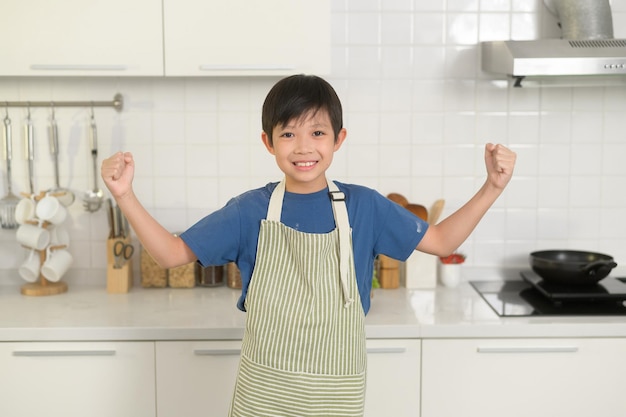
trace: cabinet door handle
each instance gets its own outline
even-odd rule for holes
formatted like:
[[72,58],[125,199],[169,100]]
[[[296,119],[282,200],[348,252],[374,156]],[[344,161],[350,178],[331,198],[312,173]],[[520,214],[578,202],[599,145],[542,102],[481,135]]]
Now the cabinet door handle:
[[236,355],[240,355],[242,349],[232,349],[194,349],[193,354],[199,356],[217,356]]
[[548,346],[544,347],[478,347],[477,350],[478,353],[574,353],[578,351],[578,347],[574,346]]
[[407,349],[404,347],[382,347],[380,348],[367,348],[366,351],[369,354],[380,354],[399,353],[405,353]]
[[290,65],[243,65],[233,64],[231,65],[200,65],[199,68],[200,71],[264,71],[281,70],[285,71],[294,70],[296,66]]
[[75,70],[82,71],[124,71],[128,69],[128,66],[124,65],[74,65],[70,64],[66,65],[42,64],[34,64],[30,65],[30,70],[53,71],[71,71]]
[[25,350],[23,351],[14,351],[12,356],[31,357],[58,357],[81,356],[114,356],[117,352],[114,350]]

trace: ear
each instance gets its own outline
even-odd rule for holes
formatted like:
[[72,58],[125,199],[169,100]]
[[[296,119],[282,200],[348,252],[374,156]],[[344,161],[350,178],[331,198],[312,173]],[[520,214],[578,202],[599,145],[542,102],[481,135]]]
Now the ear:
[[343,127],[338,134],[335,142],[334,149],[335,152],[339,150],[346,138],[347,134],[347,130]]
[[261,135],[261,138],[263,143],[270,154],[275,155],[274,149],[271,143],[270,142],[269,137],[266,132],[263,131]]

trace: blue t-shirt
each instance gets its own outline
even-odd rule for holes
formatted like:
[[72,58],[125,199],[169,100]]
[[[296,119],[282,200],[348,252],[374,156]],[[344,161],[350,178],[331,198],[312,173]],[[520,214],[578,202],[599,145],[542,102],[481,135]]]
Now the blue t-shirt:
[[[365,314],[369,311],[374,258],[381,254],[404,261],[409,257],[426,232],[428,224],[402,207],[386,198],[376,191],[366,187],[336,182],[339,189],[344,192],[352,235],[353,253],[356,277],[362,304]],[[194,253],[202,266],[222,265],[234,261],[240,270],[242,281],[242,294],[236,306],[244,312],[244,302],[255,263],[261,221],[266,219],[270,196],[277,183],[270,183],[264,187],[246,192],[232,199],[222,208],[208,215],[184,232],[181,237]],[[287,226],[306,233],[328,233],[336,228],[328,189],[310,194],[298,194],[285,192],[281,217],[281,222]]]

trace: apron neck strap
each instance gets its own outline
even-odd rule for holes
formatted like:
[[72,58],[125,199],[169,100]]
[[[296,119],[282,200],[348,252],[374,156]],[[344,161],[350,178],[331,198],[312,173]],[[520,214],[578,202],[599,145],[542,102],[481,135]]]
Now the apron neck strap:
[[351,251],[349,219],[345,202],[345,194],[339,190],[334,182],[329,181],[329,194],[331,201],[336,225],[339,230],[340,258],[340,279],[344,301],[344,307],[348,307],[355,301],[350,296],[348,288],[348,279],[350,255]]
[[[340,279],[345,308],[349,306],[355,301],[350,296],[348,288],[348,277],[351,248],[350,239],[350,228],[347,210],[345,202],[345,194],[341,192],[335,183],[331,181],[327,181],[329,190],[329,196],[331,200],[335,223],[338,229],[339,233],[340,255],[339,259]],[[266,220],[280,222],[281,218],[282,207],[285,190],[285,180],[283,179],[276,187],[271,196]]]
[[282,206],[284,197],[285,189],[285,180],[281,180],[275,188],[271,195],[268,210],[267,216],[267,220],[272,221],[280,222],[281,218]]

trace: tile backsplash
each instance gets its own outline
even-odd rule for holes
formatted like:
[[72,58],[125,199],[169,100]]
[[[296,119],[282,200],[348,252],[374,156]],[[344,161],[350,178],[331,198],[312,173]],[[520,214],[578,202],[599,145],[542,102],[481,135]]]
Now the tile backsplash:
[[[343,101],[348,140],[336,156],[329,175],[337,180],[358,183],[378,189],[381,193],[400,192],[413,202],[430,206],[437,198],[446,198],[445,216],[461,206],[484,182],[483,148],[486,142],[501,142],[519,153],[513,182],[460,250],[468,255],[468,264],[479,267],[526,266],[528,253],[536,249],[573,248],[610,253],[619,262],[626,262],[626,116],[626,86],[511,87],[507,81],[481,72],[478,41],[559,37],[555,19],[539,0],[332,0],[332,72],[324,76],[334,85]],[[99,161],[118,150],[132,151],[136,158],[135,191],[149,211],[172,232],[181,231],[238,193],[280,179],[281,174],[260,142],[260,106],[275,78],[58,78],[0,78],[0,105],[2,100],[111,100],[117,91],[124,96],[124,109],[94,108],[99,140]],[[57,108],[55,113],[60,135],[60,183],[78,194],[67,221],[75,269],[104,269],[108,218],[103,210],[92,214],[82,209],[81,196],[93,183],[87,130],[91,108]],[[55,184],[46,130],[51,111],[45,108],[32,108],[36,139],[35,190],[46,190]],[[12,107],[7,110],[14,127],[13,192],[29,191],[21,134],[27,110]],[[15,231],[0,230],[0,270],[14,271],[26,254],[15,240]],[[615,38],[626,38],[626,0],[612,0]],[[6,194],[5,167],[2,163],[2,193]]]

